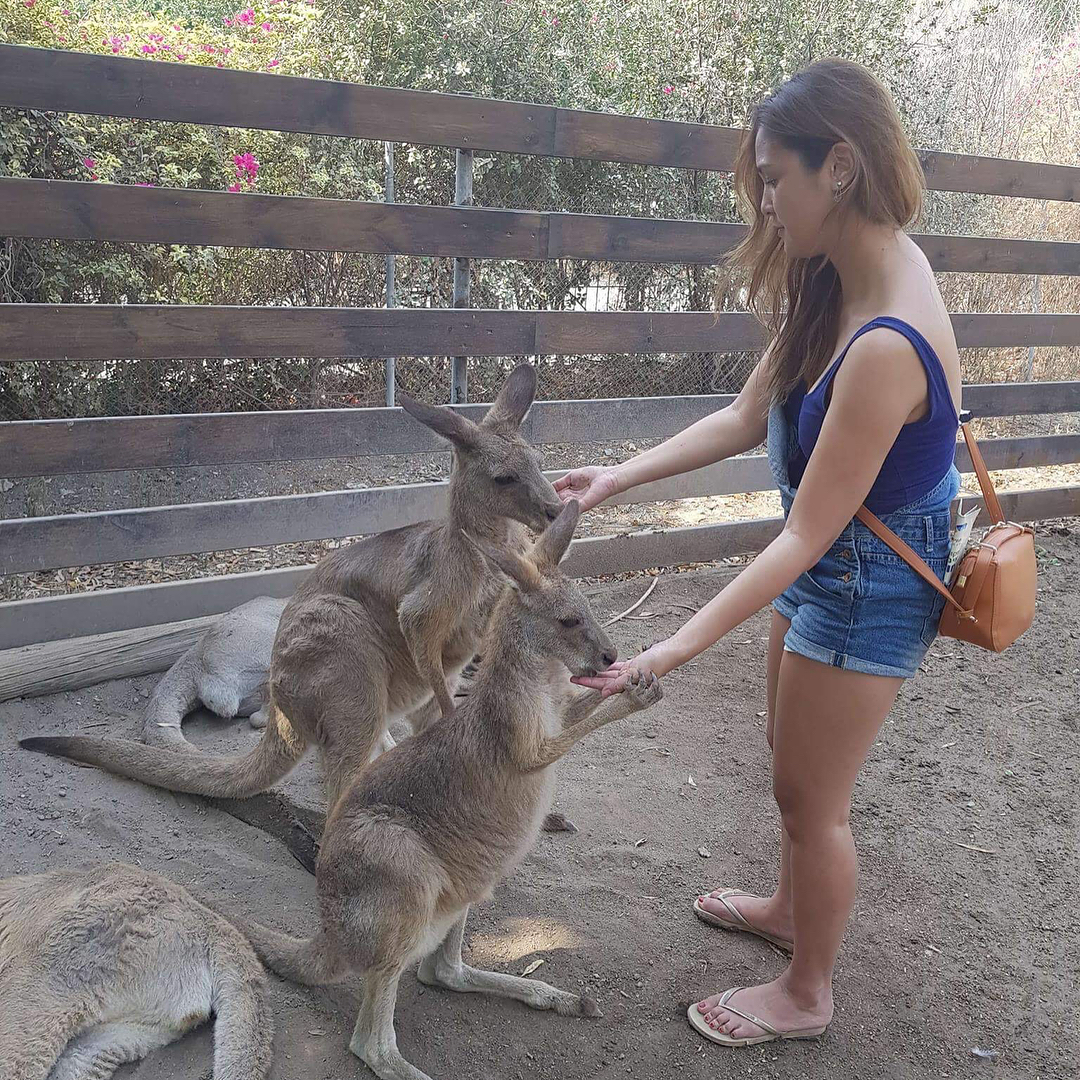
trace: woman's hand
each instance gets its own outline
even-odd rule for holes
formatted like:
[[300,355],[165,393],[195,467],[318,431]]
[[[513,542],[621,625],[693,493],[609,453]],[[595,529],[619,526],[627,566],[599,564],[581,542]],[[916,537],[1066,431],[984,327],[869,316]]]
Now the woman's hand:
[[572,683],[601,691],[602,699],[625,690],[632,682],[649,681],[654,677],[662,677],[677,666],[680,661],[676,658],[671,640],[667,639],[652,646],[635,657],[624,661],[618,661],[610,667],[594,676],[576,676],[571,678]]
[[614,469],[602,466],[590,466],[569,471],[563,476],[555,481],[554,488],[563,504],[575,498],[580,504],[581,511],[590,510],[618,492],[617,478]]

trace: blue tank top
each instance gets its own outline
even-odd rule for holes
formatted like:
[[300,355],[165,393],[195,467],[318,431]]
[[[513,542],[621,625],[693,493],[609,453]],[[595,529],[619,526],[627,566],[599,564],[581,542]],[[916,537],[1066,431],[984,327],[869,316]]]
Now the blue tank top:
[[859,329],[811,392],[800,382],[784,403],[785,415],[798,432],[798,446],[788,464],[790,483],[795,488],[799,484],[824,422],[829,388],[851,345],[866,332],[879,327],[889,328],[901,334],[910,341],[926,371],[929,407],[926,416],[904,425],[891,448],[864,503],[876,515],[888,514],[916,500],[937,486],[953,465],[959,421],[943,366],[933,347],[916,328],[897,318],[882,315]]

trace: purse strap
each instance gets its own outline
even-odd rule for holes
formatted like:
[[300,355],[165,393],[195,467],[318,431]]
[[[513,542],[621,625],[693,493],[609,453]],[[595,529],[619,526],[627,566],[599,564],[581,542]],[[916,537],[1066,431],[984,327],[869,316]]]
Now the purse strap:
[[[856,517],[903,559],[959,612],[966,613],[964,608],[954,597],[928,565],[911,547],[878,519],[866,506],[862,504],[856,512]],[[985,506],[994,524],[1004,522],[1004,515],[980,451],[967,422],[960,425],[983,495]]]
[[964,612],[964,608],[956,600],[924,560],[904,541],[885,525],[870,511],[863,505],[856,511],[856,517],[910,565],[927,583],[933,587],[959,612]]
[[986,509],[990,516],[993,524],[1003,523],[1005,519],[998,497],[990,479],[984,460],[968,423],[963,423],[961,427],[973,466],[978,479],[983,496]]

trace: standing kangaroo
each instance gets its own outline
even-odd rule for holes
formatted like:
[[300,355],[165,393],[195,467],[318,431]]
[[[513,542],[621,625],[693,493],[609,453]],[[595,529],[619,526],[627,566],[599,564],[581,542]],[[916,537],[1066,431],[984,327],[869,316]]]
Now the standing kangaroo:
[[117,1068],[171,1042],[216,1013],[213,1080],[263,1080],[270,1068],[273,1024],[264,1000],[265,974],[246,939],[224,919],[170,880],[120,862],[0,880],[0,1074],[7,1080],[108,1080]]
[[503,584],[465,534],[479,538],[493,550],[518,552],[526,543],[524,524],[539,530],[560,514],[561,503],[540,468],[540,456],[517,432],[535,396],[536,370],[524,364],[514,370],[481,423],[474,423],[446,408],[423,405],[402,394],[398,398],[411,415],[451,442],[454,452],[446,517],[367,537],[324,557],[299,587],[281,617],[271,659],[269,721],[256,749],[242,757],[223,757],[198,752],[182,753],[123,740],[85,737],[33,738],[21,742],[25,748],[65,756],[170,790],[210,796],[246,798],[286,776],[312,743],[320,747],[331,808],[342,782],[391,742],[386,727],[393,718],[408,716],[415,730],[453,711],[453,691],[462,669],[473,657]]
[[484,661],[468,696],[454,713],[386,752],[365,769],[355,771],[329,814],[316,867],[322,926],[311,940],[299,940],[247,922],[244,927],[263,961],[282,976],[310,985],[338,982],[354,971],[361,974],[365,993],[349,1048],[383,1080],[431,1080],[398,1053],[393,1023],[397,985],[406,967],[420,960],[419,978],[427,984],[460,991],[487,991],[565,1015],[599,1016],[594,1002],[538,981],[464,966],[460,951],[469,904],[485,899],[531,849],[552,795],[555,762],[589,731],[658,702],[662,692],[655,676],[603,701],[597,690],[566,697],[567,672],[586,676],[613,663],[615,651],[577,586],[557,570],[580,515],[578,504],[571,501],[527,554],[519,555],[480,539],[478,545],[511,582],[494,613],[484,644]]

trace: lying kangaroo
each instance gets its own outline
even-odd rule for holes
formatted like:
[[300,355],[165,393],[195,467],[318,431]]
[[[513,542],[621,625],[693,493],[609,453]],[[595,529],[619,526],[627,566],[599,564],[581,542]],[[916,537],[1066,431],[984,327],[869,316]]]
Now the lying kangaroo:
[[170,748],[191,748],[181,731],[182,719],[200,703],[220,718],[246,717],[253,728],[265,728],[267,721],[267,680],[275,635],[287,600],[268,597],[257,597],[223,614],[191,648],[179,658],[158,683],[149,701],[143,723],[143,740],[148,744]]
[[171,1042],[215,1014],[214,1080],[261,1080],[268,1075],[272,1052],[273,1019],[264,1001],[265,974],[248,943],[236,929],[173,882],[128,864],[112,863],[0,880],[0,1072],[6,1080],[107,1080],[117,1068]]
[[485,556],[513,582],[496,609],[484,643],[484,662],[465,701],[454,712],[354,773],[328,817],[317,865],[322,929],[306,942],[245,922],[244,927],[263,961],[282,976],[310,985],[338,982],[354,971],[363,975],[364,997],[349,1048],[384,1080],[430,1080],[402,1057],[397,1048],[393,1022],[397,984],[407,966],[420,959],[419,978],[427,984],[462,991],[486,991],[566,1015],[599,1016],[594,1002],[539,981],[474,969],[461,962],[462,939],[469,905],[483,899],[521,861],[535,840],[553,791],[553,764],[589,731],[658,702],[662,690],[654,677],[602,702],[599,691],[581,692],[568,700],[563,692],[569,672],[585,676],[610,665],[615,652],[578,587],[557,569],[580,515],[577,502],[570,502],[529,553],[522,556],[480,540]]
[[239,799],[256,794],[287,775],[312,743],[320,747],[331,807],[342,782],[388,744],[387,723],[406,715],[416,730],[453,709],[453,689],[464,666],[472,659],[504,582],[466,538],[466,532],[498,550],[517,551],[525,546],[524,524],[539,529],[558,516],[562,505],[540,469],[540,457],[517,433],[536,393],[535,369],[525,364],[514,371],[479,425],[446,408],[423,405],[399,394],[405,410],[451,442],[454,448],[447,517],[364,538],[323,558],[298,589],[282,615],[271,658],[269,723],[257,747],[245,757],[225,757],[195,752],[181,754],[133,742],[103,738],[35,738],[22,741],[25,748],[66,756],[170,790]]

